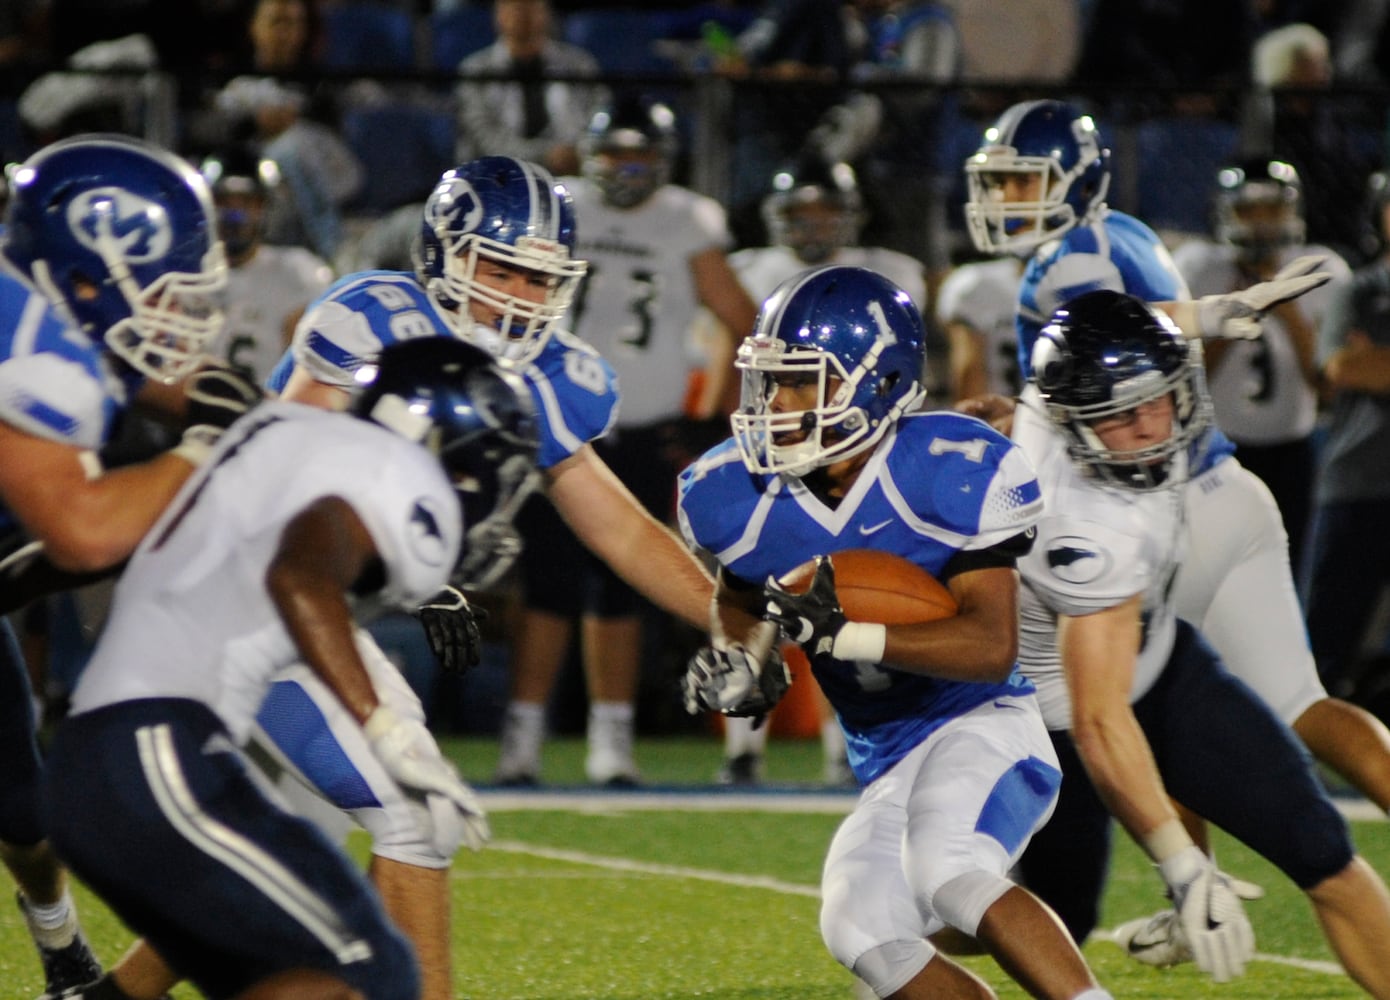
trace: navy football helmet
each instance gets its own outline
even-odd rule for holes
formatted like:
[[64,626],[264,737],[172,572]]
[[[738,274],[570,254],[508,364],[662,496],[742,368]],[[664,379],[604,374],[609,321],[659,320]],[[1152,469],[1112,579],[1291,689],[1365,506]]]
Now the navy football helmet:
[[226,256],[217,235],[211,194],[202,176],[176,155],[139,140],[119,135],[84,135],[49,144],[13,170],[2,253],[30,276],[45,294],[65,309],[88,336],[149,378],[172,383],[197,368],[200,355],[224,328],[219,297],[226,285]]
[[579,142],[582,174],[597,187],[608,204],[621,208],[630,208],[642,203],[670,180],[679,146],[675,115],[667,104],[634,95],[624,95],[594,114]]
[[483,589],[500,579],[520,551],[521,541],[511,521],[535,482],[535,461],[539,443],[535,410],[529,390],[519,377],[493,363],[492,356],[478,347],[445,337],[419,337],[384,346],[375,363],[361,367],[349,411],[421,444],[436,456],[460,497],[466,534],[453,580],[461,587]]
[[[918,407],[926,394],[920,381],[925,362],[925,334],[922,320],[909,295],[884,276],[865,268],[832,265],[806,271],[781,283],[763,305],[753,331],[739,348],[735,366],[744,373],[740,408],[730,419],[745,466],[754,473],[782,473],[798,476],[871,448],[904,413]],[[781,384],[816,385],[816,405],[805,410],[783,410],[778,399]]]
[[259,244],[263,235],[266,206],[271,194],[280,184],[279,168],[275,161],[260,157],[255,150],[242,146],[230,146],[204,158],[199,168],[212,193],[217,213],[218,230],[231,263],[237,264]]
[[[1187,339],[1165,314],[1136,297],[1102,289],[1076,297],[1057,310],[1035,344],[1032,357],[1036,381],[1051,420],[1065,433],[1072,459],[1094,470],[1101,479],[1130,489],[1153,490],[1185,480],[1187,471],[1178,462],[1212,421],[1212,408],[1206,387],[1200,341]],[[1114,451],[1104,445],[1092,426],[1096,421],[1122,414],[1169,394],[1174,398],[1174,427],[1166,440],[1140,450]]]
[[1306,237],[1301,180],[1295,168],[1284,161],[1256,159],[1224,167],[1218,171],[1215,205],[1215,230],[1218,238],[1238,248],[1242,253],[1256,258],[1268,257],[1281,248],[1302,244]]
[[[468,162],[445,172],[426,201],[416,253],[416,270],[419,280],[443,307],[460,338],[473,339],[477,333],[468,306],[471,301],[500,312],[501,318],[477,339],[492,347],[500,334],[506,342],[497,349],[504,356],[520,362],[537,355],[570,306],[588,264],[574,258],[575,226],[572,198],[568,189],[541,166],[507,156],[488,156]],[[485,261],[532,273],[545,288],[534,300],[497,289],[479,276],[479,265]]]
[[791,249],[803,263],[810,265],[825,263],[841,248],[856,244],[865,222],[863,201],[854,171],[848,163],[825,161],[821,156],[809,155],[773,173],[770,193],[762,201],[761,210],[770,243]]
[[[1024,257],[1041,244],[1070,230],[1104,205],[1110,179],[1109,150],[1103,146],[1094,120],[1066,103],[1052,100],[1022,102],[1009,108],[985,132],[981,146],[965,163],[969,195],[965,209],[969,232],[978,251],[991,254],[1009,253]],[[1036,193],[1019,192],[1016,187],[1037,178]]]

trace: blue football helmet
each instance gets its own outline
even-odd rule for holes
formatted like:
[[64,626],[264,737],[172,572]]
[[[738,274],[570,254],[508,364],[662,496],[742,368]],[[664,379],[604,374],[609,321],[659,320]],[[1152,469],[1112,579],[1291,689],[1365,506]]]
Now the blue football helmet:
[[531,393],[519,377],[493,363],[493,357],[479,347],[445,337],[419,337],[384,346],[375,363],[360,367],[349,411],[423,445],[438,459],[460,498],[465,526],[464,544],[452,579],[461,587],[485,589],[502,577],[522,548],[512,519],[536,481],[535,462],[540,440]]
[[636,95],[627,94],[595,113],[579,143],[582,174],[598,188],[605,202],[618,208],[631,208],[642,203],[670,180],[679,146],[675,115],[668,105]]
[[[968,229],[976,248],[983,253],[1026,256],[1041,244],[1062,234],[1087,219],[1104,205],[1110,181],[1109,150],[1103,146],[1094,120],[1066,103],[1050,100],[1022,102],[1009,108],[985,132],[980,148],[965,161],[969,196],[965,207]],[[1036,193],[1016,190],[1036,177]]]
[[46,295],[64,307],[84,332],[146,377],[173,383],[197,367],[200,356],[224,328],[220,300],[228,279],[224,248],[217,236],[212,198],[204,178],[178,156],[142,141],[118,135],[86,135],[63,140],[44,147],[13,171],[2,253],[31,277]]
[[[588,264],[575,258],[575,225],[572,198],[567,188],[540,166],[513,157],[489,156],[468,162],[445,172],[427,199],[416,254],[417,277],[448,315],[458,336],[475,340],[518,363],[535,356],[568,310]],[[523,297],[493,286],[486,278],[486,266],[498,264],[530,273],[539,289],[534,297]],[[501,314],[486,330],[476,331],[469,304],[474,303]]]
[[[1188,468],[1182,463],[1190,446],[1212,422],[1212,408],[1205,381],[1200,341],[1187,339],[1166,314],[1135,297],[1108,289],[1081,294],[1058,309],[1040,335],[1031,354],[1036,380],[1050,420],[1064,431],[1073,460],[1091,469],[1104,481],[1131,489],[1153,490],[1185,481]],[[1094,422],[1121,414],[1169,394],[1174,398],[1174,425],[1168,438],[1141,450],[1113,451],[1105,445],[1094,429]]]
[[[739,348],[735,366],[744,373],[740,408],[730,419],[745,466],[752,472],[802,476],[812,470],[852,456],[873,446],[903,413],[917,408],[926,394],[920,382],[925,362],[925,334],[922,320],[909,295],[884,276],[866,268],[830,265],[806,271],[781,283],[763,305],[752,333]],[[778,388],[785,385],[816,385],[816,404],[810,409],[784,410]]]

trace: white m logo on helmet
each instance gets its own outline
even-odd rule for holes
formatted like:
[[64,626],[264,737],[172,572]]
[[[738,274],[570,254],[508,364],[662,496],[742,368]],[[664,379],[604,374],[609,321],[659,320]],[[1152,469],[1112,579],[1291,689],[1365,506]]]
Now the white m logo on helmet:
[[450,216],[457,216],[457,224],[447,228],[459,232],[472,232],[480,225],[484,215],[482,201],[469,181],[461,178],[454,178],[437,188],[435,194],[428,202],[429,217],[427,221],[432,230],[438,232],[441,224],[450,222]]
[[119,251],[121,258],[133,263],[146,263],[164,258],[172,247],[172,230],[165,206],[118,187],[103,187],[84,192],[68,204],[66,218],[71,231],[79,244],[103,256],[113,246]]

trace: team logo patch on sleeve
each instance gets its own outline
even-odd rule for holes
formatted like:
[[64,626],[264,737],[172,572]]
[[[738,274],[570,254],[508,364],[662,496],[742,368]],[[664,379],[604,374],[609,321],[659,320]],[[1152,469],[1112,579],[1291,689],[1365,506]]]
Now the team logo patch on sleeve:
[[418,498],[413,506],[407,533],[408,543],[412,553],[421,563],[430,566],[440,566],[445,564],[447,560],[445,539],[441,526],[441,517],[434,502],[429,498]]
[[1075,536],[1064,536],[1051,540],[1046,551],[1046,559],[1049,570],[1055,577],[1069,584],[1082,585],[1095,581],[1105,575],[1110,568],[1111,559],[1107,552],[1096,547],[1090,540]]

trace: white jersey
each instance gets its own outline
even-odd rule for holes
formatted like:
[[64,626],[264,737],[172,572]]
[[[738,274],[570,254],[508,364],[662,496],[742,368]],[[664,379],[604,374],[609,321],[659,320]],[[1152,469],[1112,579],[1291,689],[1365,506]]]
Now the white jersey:
[[1008,396],[1015,396],[1022,384],[1017,359],[1016,311],[1022,272],[1021,262],[1010,256],[960,265],[953,269],[941,283],[936,295],[936,319],[943,330],[953,323],[962,323],[979,333],[984,341],[983,349],[988,391]]
[[288,402],[269,402],[227,430],[205,466],[187,482],[140,545],[117,586],[108,623],[72,697],[74,715],[120,701],[145,698],[187,698],[204,702],[218,714],[237,742],[244,740],[275,671],[297,662],[298,652],[264,585],[267,569],[289,521],[320,498],[338,497],[350,504],[370,533],[384,567],[385,585],[377,594],[355,598],[354,615],[364,621],[388,610],[413,608],[444,586],[457,560],[463,528],[459,500],[437,461],[426,450],[376,425],[348,415]]
[[[757,304],[763,303],[782,282],[815,266],[806,264],[789,247],[769,246],[743,249],[730,256],[730,262],[746,290]],[[842,248],[823,264],[830,265],[865,267],[887,277],[909,294],[919,311],[925,309],[927,298],[923,265],[911,256],[888,248],[851,246]]]
[[211,348],[211,352],[223,358],[234,367],[248,371],[257,382],[263,384],[283,355],[293,328],[285,326],[287,318],[294,318],[332,283],[334,276],[329,265],[305,247],[262,245],[248,263],[228,269],[225,330]]
[[1163,671],[1174,643],[1176,616],[1169,589],[1183,552],[1183,491],[1179,488],[1147,492],[1104,486],[1078,469],[1069,456],[1065,440],[1043,414],[1034,388],[1026,388],[1014,418],[1013,437],[1038,471],[1045,508],[1031,552],[1017,563],[1021,577],[1019,668],[1035,684],[1044,718],[1049,730],[1069,729],[1071,721],[1067,686],[1056,644],[1057,615],[1082,616],[1108,609],[1142,593],[1143,639],[1130,693],[1131,703],[1143,695]]
[[[1219,363],[1208,366],[1207,378],[1218,426],[1237,443],[1272,445],[1305,439],[1313,430],[1317,417],[1317,396],[1301,372],[1293,339],[1276,310],[1266,313],[1260,339],[1225,343]],[[1248,284],[1239,273],[1233,245],[1193,239],[1174,250],[1173,259],[1194,297],[1231,292]],[[1294,303],[1310,326],[1315,337],[1336,289],[1350,281],[1350,268],[1342,258],[1324,246],[1285,247],[1279,255],[1279,267],[1304,254],[1319,254],[1325,257],[1320,269],[1333,273],[1332,281],[1299,297]]]
[[577,234],[576,256],[589,262],[588,273],[570,318],[572,332],[592,344],[617,372],[621,396],[617,426],[638,427],[680,415],[690,373],[706,360],[695,333],[695,321],[700,307],[689,259],[710,249],[727,249],[731,242],[724,209],[712,199],[675,185],[666,185],[637,207],[622,210],[605,204],[598,189],[584,178],[567,178],[566,183],[573,192]]

